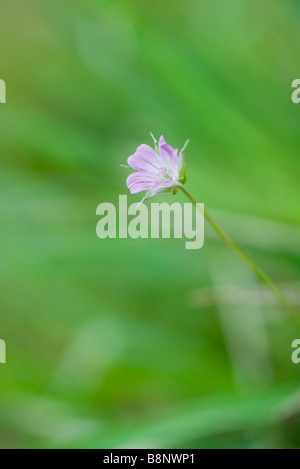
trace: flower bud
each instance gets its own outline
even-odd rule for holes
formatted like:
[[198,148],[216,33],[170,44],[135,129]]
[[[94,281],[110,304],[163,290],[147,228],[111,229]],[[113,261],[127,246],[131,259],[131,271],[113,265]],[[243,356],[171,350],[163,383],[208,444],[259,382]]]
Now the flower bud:
[[183,184],[186,182],[187,176],[187,169],[184,156],[184,150],[183,148],[180,152],[179,157],[178,168],[179,182]]

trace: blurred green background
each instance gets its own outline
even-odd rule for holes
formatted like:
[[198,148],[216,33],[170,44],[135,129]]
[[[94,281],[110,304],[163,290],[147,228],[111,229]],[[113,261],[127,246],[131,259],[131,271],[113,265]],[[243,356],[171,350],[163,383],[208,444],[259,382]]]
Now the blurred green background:
[[[141,142],[151,144],[149,129],[179,149],[188,136],[192,140],[186,152],[189,175],[187,188],[215,219],[299,306],[300,300],[299,122],[300,106],[291,102],[291,82],[300,75],[300,6],[298,0],[226,0],[148,1],[62,0],[40,1],[2,0],[0,21],[1,77],[7,84],[7,104],[0,105],[1,301],[0,338],[7,342],[7,364],[0,366],[0,443],[2,448],[280,448],[300,447],[300,366],[291,362],[291,342],[300,337],[299,329],[253,276],[206,226],[205,246],[197,252],[184,249],[184,240],[146,239],[99,240],[96,235],[96,206],[104,201],[117,204],[119,194],[128,194],[125,182],[129,171],[119,167]],[[186,201],[181,193],[175,198],[162,196],[154,201]],[[141,193],[128,198],[133,202],[141,200]]]

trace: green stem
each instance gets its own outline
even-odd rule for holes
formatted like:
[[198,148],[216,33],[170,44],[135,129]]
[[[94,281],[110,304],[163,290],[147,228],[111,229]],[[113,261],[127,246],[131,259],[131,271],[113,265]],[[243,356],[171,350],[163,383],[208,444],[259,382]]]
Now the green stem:
[[263,271],[251,260],[237,244],[233,241],[229,237],[213,220],[202,208],[189,193],[181,183],[179,187],[197,209],[201,211],[207,221],[219,236],[237,255],[254,273],[269,289],[275,296],[279,302],[285,309],[293,318],[300,326],[300,312],[294,305]]

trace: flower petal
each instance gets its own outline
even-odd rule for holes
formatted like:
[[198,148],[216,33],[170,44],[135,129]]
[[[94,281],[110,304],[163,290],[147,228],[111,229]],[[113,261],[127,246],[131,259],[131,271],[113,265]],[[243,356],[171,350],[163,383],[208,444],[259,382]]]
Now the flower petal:
[[145,200],[146,200],[154,196],[169,192],[172,190],[172,186],[168,186],[164,187],[156,187],[151,190],[149,190],[147,194],[145,196]]
[[163,136],[161,136],[159,140],[159,149],[161,157],[163,158],[166,163],[167,167],[171,168],[174,173],[177,173],[178,159],[177,155],[178,153],[178,149],[175,149],[166,143]]
[[147,190],[153,191],[151,190],[157,189],[161,187],[171,187],[174,185],[174,181],[169,180],[163,181],[156,175],[145,172],[139,171],[141,172],[136,172],[129,175],[126,182],[127,186],[132,194]]
[[127,161],[129,165],[132,168],[137,171],[145,171],[157,175],[162,166],[159,156],[156,151],[146,144],[141,144],[137,149],[135,153],[129,157]]

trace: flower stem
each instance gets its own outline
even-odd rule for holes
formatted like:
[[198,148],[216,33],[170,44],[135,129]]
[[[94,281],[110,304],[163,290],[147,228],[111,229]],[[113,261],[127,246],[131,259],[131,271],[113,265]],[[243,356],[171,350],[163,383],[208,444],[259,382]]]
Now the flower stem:
[[204,216],[207,221],[219,236],[237,255],[253,272],[269,289],[272,292],[279,302],[298,324],[300,325],[300,312],[295,306],[285,295],[273,282],[244,252],[213,220],[202,208],[189,193],[181,183],[179,187],[182,191],[193,204],[196,208],[202,212]]

